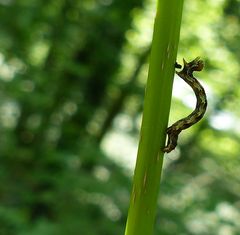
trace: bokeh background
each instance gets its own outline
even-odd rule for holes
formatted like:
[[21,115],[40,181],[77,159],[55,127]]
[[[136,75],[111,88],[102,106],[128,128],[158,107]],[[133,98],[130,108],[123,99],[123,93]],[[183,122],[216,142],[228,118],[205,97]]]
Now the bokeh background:
[[[104,235],[123,234],[127,215],[133,170],[136,156],[148,65],[148,57],[157,0],[0,0],[0,235]],[[168,235],[240,235],[240,229],[240,97],[240,0],[185,0],[178,56],[178,63],[184,58],[188,61],[199,55],[206,62],[204,71],[196,74],[206,89],[209,104],[206,116],[200,123],[181,134],[178,148],[164,159],[164,169],[158,205],[155,234]],[[170,123],[189,114],[195,105],[195,98],[191,90],[181,79],[175,77]]]

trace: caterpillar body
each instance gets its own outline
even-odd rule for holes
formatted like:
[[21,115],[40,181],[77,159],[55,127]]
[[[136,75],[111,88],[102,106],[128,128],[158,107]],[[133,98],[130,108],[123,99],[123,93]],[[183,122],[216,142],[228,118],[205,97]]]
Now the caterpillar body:
[[[179,120],[172,125],[173,126],[168,127],[166,133],[167,131],[168,138],[167,145],[163,148],[163,152],[169,153],[170,152],[176,148],[177,144],[178,137],[181,131],[190,127],[201,120],[204,115],[206,111],[207,105],[207,99],[206,94],[204,89],[199,82],[193,75],[194,70],[195,71],[200,71],[203,69],[204,65],[203,61],[198,57],[188,63],[183,59],[184,68],[179,72],[175,72],[189,85],[190,85],[194,92],[197,99],[197,101],[195,109],[191,114],[184,118]],[[179,68],[179,64],[176,64],[175,67]]]

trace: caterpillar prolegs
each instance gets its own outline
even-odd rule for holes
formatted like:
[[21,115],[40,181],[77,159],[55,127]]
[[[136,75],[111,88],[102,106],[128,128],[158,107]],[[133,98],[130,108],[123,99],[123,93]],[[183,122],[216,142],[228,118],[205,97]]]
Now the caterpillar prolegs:
[[[188,63],[183,59],[184,68],[179,72],[176,72],[184,81],[190,85],[196,95],[197,101],[195,109],[191,114],[184,118],[179,120],[172,125],[173,126],[168,127],[166,133],[167,131],[168,138],[167,145],[163,148],[163,152],[167,152],[168,153],[175,149],[177,145],[178,136],[182,130],[186,129],[190,127],[199,121],[204,116],[207,106],[207,98],[204,89],[199,82],[193,75],[194,70],[195,71],[200,71],[203,69],[204,65],[203,61],[198,57]],[[179,69],[180,65],[176,63],[175,67]]]

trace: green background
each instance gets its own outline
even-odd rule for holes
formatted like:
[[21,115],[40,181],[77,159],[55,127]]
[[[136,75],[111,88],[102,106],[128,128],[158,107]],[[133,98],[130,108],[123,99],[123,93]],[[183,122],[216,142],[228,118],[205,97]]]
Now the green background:
[[[140,129],[143,100],[148,68],[148,52],[152,37],[153,24],[156,7],[156,1],[118,0],[52,0],[48,1],[32,0],[0,0],[0,235],[103,235],[124,234],[130,195],[133,170]],[[178,148],[164,158],[164,168],[159,198],[155,230],[155,234],[168,235],[240,235],[240,118],[240,85],[240,1],[235,0],[185,0],[178,55],[178,62],[181,63],[183,56],[188,62],[199,55],[205,62],[205,70],[195,74],[205,87],[209,103],[206,116],[200,123],[180,134]],[[171,123],[189,114],[195,106],[195,98],[190,88],[176,76],[174,87],[170,118]]]

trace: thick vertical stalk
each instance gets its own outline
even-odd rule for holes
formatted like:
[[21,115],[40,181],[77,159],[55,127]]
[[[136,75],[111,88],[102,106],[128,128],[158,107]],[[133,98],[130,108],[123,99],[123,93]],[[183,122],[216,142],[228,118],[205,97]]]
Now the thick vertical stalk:
[[164,148],[170,107],[172,88],[175,66],[179,37],[183,4],[183,0],[158,0],[157,12],[155,20],[150,61],[148,77],[144,105],[143,116],[137,160],[134,177],[133,186],[125,234],[126,235],[151,235],[153,232],[153,227],[155,218],[157,203],[157,198],[159,189],[161,174],[163,159],[163,153],[161,149]]

